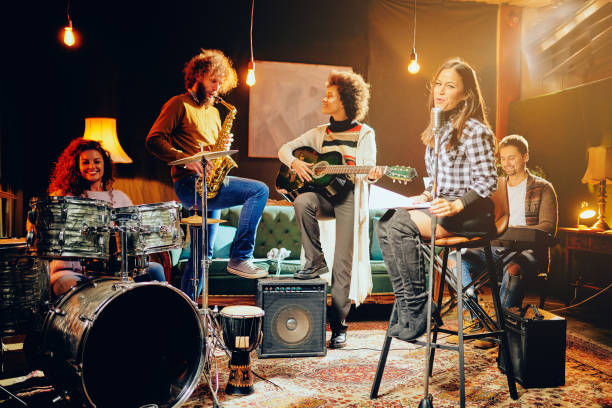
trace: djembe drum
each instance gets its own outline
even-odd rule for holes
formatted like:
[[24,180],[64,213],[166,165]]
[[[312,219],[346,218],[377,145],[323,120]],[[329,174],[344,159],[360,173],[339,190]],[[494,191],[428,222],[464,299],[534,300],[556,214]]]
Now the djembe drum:
[[231,352],[229,380],[225,390],[226,394],[235,395],[248,395],[254,392],[250,358],[250,352],[254,350],[261,342],[262,338],[262,320],[265,313],[260,307],[237,305],[226,307],[220,312],[223,332],[223,337],[225,345]]

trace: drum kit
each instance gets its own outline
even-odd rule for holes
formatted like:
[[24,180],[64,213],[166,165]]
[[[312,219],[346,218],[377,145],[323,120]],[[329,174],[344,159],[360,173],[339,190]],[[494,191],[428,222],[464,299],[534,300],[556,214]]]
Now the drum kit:
[[[203,375],[208,382],[214,406],[221,406],[211,382],[212,345],[221,343],[216,313],[208,309],[207,298],[208,267],[206,235],[208,220],[204,217],[190,217],[184,221],[190,226],[199,225],[203,233],[202,250],[203,289],[201,307],[182,292],[166,283],[154,282],[134,282],[133,278],[146,272],[146,259],[150,254],[183,247],[179,203],[170,202],[114,208],[104,201],[75,197],[32,198],[28,221],[28,233],[26,239],[0,239],[0,337],[25,335],[24,353],[31,369],[42,369],[59,395],[54,401],[67,400],[83,406],[102,407],[178,407],[187,400]],[[225,393],[245,395],[254,392],[250,365],[250,352],[260,344],[263,310],[252,306],[229,306],[220,313],[226,352],[231,352],[230,377]],[[49,260],[78,260],[84,265],[84,275],[88,278],[55,300],[49,285]],[[110,268],[112,241],[117,242],[121,266],[118,272]],[[98,262],[105,266],[103,275],[88,269],[86,265]],[[205,161],[209,156],[200,153],[187,159]],[[202,194],[202,213],[206,214],[206,189]],[[198,274],[194,274],[194,291],[197,295]],[[139,267],[129,268],[130,260]]]

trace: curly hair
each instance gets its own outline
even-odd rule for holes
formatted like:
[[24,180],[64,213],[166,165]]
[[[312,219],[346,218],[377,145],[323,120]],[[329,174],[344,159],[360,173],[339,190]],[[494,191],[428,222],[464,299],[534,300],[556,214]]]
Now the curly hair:
[[361,75],[351,72],[341,71],[332,71],[328,79],[327,86],[337,86],[340,98],[347,116],[351,121],[355,120],[360,121],[364,119],[369,109],[370,85],[365,82]]
[[184,82],[186,90],[191,89],[195,83],[198,75],[204,73],[209,73],[225,77],[219,89],[219,94],[224,95],[236,87],[238,83],[237,73],[233,67],[231,60],[220,51],[213,49],[211,50],[201,49],[201,52],[192,58],[185,66],[183,70],[184,76]]
[[[461,77],[463,84],[463,92],[466,97],[464,101],[460,102],[454,110],[458,112],[453,119],[453,127],[457,130],[453,133],[446,149],[454,148],[458,143],[466,122],[471,118],[475,118],[488,127],[491,128],[486,116],[486,110],[475,70],[465,61],[460,58],[452,58],[442,64],[434,75],[430,84],[430,93],[428,103],[429,112],[434,106],[434,89],[435,83],[442,71],[448,69],[452,69]],[[432,131],[433,124],[430,120],[429,126],[423,131],[421,138],[422,142],[426,145],[433,146],[434,139]]]
[[66,195],[81,196],[84,192],[90,188],[90,182],[83,178],[80,171],[79,160],[81,153],[88,150],[96,150],[101,154],[104,164],[104,173],[102,176],[102,186],[104,190],[111,190],[113,181],[113,168],[110,155],[101,145],[98,141],[87,140],[80,137],[73,140],[63,151],[55,164],[50,180],[48,191],[49,195]]

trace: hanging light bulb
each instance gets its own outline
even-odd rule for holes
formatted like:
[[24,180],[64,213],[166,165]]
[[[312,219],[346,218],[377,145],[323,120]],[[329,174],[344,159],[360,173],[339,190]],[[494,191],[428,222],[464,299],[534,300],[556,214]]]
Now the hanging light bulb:
[[254,3],[255,0],[252,0],[251,16],[250,25],[250,60],[248,65],[248,69],[246,83],[250,88],[256,83],[255,74],[255,67],[253,53],[253,25]]
[[68,25],[64,27],[63,38],[63,43],[69,47],[73,47],[76,43],[76,38],[75,33],[73,29],[73,25],[70,16],[70,0],[68,0],[67,3],[66,14]]
[[75,39],[71,20],[69,20],[69,25],[65,27],[64,28],[64,34],[63,38],[64,44],[68,46],[69,47],[73,46],[75,43]]
[[411,52],[410,62],[408,66],[408,70],[410,74],[415,74],[419,72],[420,70],[420,65],[418,64],[416,51],[413,48],[412,54]]
[[408,72],[414,75],[420,71],[420,66],[418,63],[416,49],[416,0],[414,2],[414,13],[413,36],[413,48],[410,57],[410,61],[408,67]]
[[248,71],[247,75],[246,84],[249,86],[253,86],[256,82],[255,73],[254,62],[250,61],[248,65]]

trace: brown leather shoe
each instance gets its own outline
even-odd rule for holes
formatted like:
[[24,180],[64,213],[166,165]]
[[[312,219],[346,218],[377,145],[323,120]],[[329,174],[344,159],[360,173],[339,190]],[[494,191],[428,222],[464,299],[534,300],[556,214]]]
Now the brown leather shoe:
[[326,264],[324,263],[313,267],[299,270],[294,273],[294,278],[304,280],[317,278],[319,275],[327,273],[329,270]]

